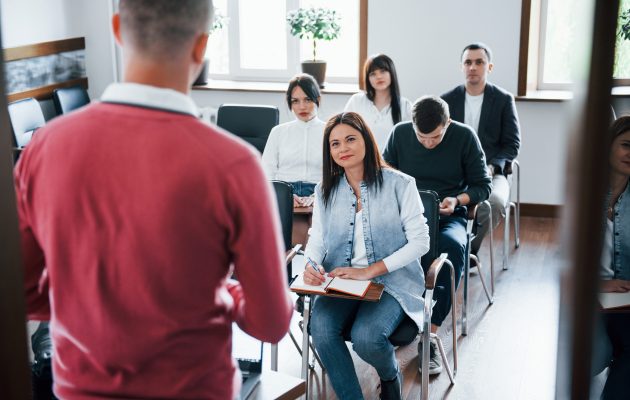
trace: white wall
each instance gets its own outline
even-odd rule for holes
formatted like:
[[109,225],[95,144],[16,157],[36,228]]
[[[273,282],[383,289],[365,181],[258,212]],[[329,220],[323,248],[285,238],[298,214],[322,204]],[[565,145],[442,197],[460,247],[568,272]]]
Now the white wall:
[[[489,79],[512,92],[516,92],[517,82],[521,0],[475,0],[448,0],[439,2],[432,0],[370,0],[368,14],[368,53],[384,52],[392,57],[398,70],[403,95],[411,100],[428,93],[439,94],[460,83],[462,79],[459,63],[460,50],[470,41],[483,41],[493,49],[495,68]],[[114,63],[112,53],[112,41],[109,26],[111,0],[0,0],[2,8],[2,31],[5,47],[77,36],[86,36],[88,74],[91,98],[98,98],[106,85],[114,80]],[[523,168],[522,201],[527,203],[550,204],[562,204],[565,187],[565,161],[568,136],[566,131],[565,116],[568,103],[546,103],[516,102],[522,128],[523,143],[519,159]],[[193,91],[192,96],[200,107],[210,106],[215,107],[223,103],[270,104],[279,106],[282,122],[289,120],[282,93],[267,93],[216,91]],[[350,95],[324,95],[320,116],[326,118],[342,109]]]
[[[413,100],[425,94],[440,94],[461,83],[463,78],[459,62],[461,50],[465,45],[473,41],[483,41],[491,47],[494,54],[493,61],[495,66],[490,78],[494,83],[514,93],[517,87],[521,0],[498,1],[494,0],[450,0],[441,2],[430,0],[394,0],[388,1],[370,0],[368,14],[368,54],[381,52],[389,55],[395,61],[403,96]],[[522,129],[522,147],[519,159],[522,167],[521,198],[523,202],[539,204],[562,204],[564,197],[567,134],[565,120],[567,102],[548,103],[516,102]],[[282,94],[205,91],[195,91],[192,96],[200,106],[216,106],[226,102],[256,103],[282,105],[281,120],[286,121],[289,117],[284,106]],[[322,109],[320,115],[325,118],[342,109],[349,95],[326,95],[323,99]]]

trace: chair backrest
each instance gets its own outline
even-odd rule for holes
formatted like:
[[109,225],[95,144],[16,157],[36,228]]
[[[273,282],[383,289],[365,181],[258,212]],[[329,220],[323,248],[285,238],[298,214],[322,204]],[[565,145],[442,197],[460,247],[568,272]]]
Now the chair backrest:
[[424,207],[424,215],[426,219],[429,230],[430,244],[429,251],[422,257],[421,262],[422,266],[426,273],[435,259],[439,256],[438,251],[439,214],[439,196],[435,191],[427,190],[418,190]]
[[58,115],[64,114],[86,105],[90,102],[89,96],[86,90],[81,86],[75,86],[71,87],[54,89],[53,93],[53,100],[56,111]]
[[283,238],[285,245],[285,249],[288,250],[292,248],[292,243],[293,211],[293,199],[292,188],[288,183],[281,181],[272,181],[276,196],[282,229]]
[[276,106],[258,105],[222,104],[217,111],[217,125],[222,128],[243,139],[254,146],[262,153],[264,150],[271,129],[279,124],[279,110]]
[[45,125],[45,119],[41,108],[37,100],[33,98],[28,98],[8,104],[8,111],[14,135],[15,146],[19,148],[25,147],[30,141],[35,130]]
[[[429,251],[422,257],[421,262],[423,268],[426,274],[432,263],[438,256],[438,245],[437,240],[439,229],[439,198],[437,193],[429,190],[418,190],[424,207],[424,214],[429,228],[430,246]],[[419,331],[418,327],[414,321],[409,317],[405,316],[399,325],[389,337],[389,341],[395,346],[405,346],[411,343],[416,337]]]

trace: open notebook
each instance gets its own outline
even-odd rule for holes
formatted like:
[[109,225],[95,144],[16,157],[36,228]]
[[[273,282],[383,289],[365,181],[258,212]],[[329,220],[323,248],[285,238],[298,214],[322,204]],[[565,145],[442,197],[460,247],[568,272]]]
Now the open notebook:
[[626,308],[630,308],[630,291],[625,293],[599,293],[599,300],[601,305],[603,309],[611,309]]
[[326,281],[319,286],[309,285],[304,282],[303,275],[303,271],[295,279],[290,286],[290,290],[304,293],[304,292],[316,294],[325,294],[331,292],[354,296],[361,298],[363,298],[367,292],[368,288],[370,287],[371,281],[366,281],[345,279],[337,277],[332,277],[326,276]]

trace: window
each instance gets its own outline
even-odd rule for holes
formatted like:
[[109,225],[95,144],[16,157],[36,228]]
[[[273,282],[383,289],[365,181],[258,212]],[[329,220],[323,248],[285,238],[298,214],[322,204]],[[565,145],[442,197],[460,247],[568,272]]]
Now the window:
[[[535,81],[536,89],[549,90],[571,90],[571,74],[576,62],[583,56],[580,45],[584,32],[579,32],[578,28],[581,17],[581,9],[571,0],[531,0],[527,2],[531,8],[531,25],[529,36],[535,38],[539,35],[536,51],[536,43],[529,47],[529,57],[537,57],[531,53],[537,51],[538,62],[536,71],[532,71],[530,61],[530,70],[527,78],[527,82]],[[618,34],[616,40],[615,60],[613,76],[617,85],[626,85],[630,83],[630,41],[623,38],[619,35],[621,23],[621,16],[618,24]],[[626,10],[630,9],[630,0],[620,0],[620,15]],[[539,7],[539,25],[536,20],[538,11]],[[521,84],[519,84],[519,95],[522,95],[521,90]],[[528,46],[521,42],[521,46]],[[532,31],[538,28],[538,32]]]
[[228,21],[224,28],[214,31],[210,36],[207,55],[210,60],[210,76],[216,79],[265,81],[279,81],[286,82],[292,76],[301,71],[301,61],[312,57],[312,42],[301,40],[290,35],[286,17],[288,11],[301,7],[322,7],[335,9],[340,17],[342,29],[339,38],[332,41],[317,41],[317,58],[327,60],[327,81],[332,82],[354,83],[358,82],[360,38],[359,23],[360,1],[306,0],[265,1],[255,0],[215,0],[214,4],[217,12],[227,17]]

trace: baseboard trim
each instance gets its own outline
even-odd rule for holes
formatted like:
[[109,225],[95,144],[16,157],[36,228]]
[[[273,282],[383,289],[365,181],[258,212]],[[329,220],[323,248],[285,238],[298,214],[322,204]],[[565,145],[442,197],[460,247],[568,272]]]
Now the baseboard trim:
[[529,217],[552,218],[558,218],[560,215],[560,205],[537,204],[527,203],[521,203],[521,215]]

